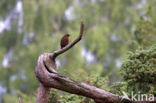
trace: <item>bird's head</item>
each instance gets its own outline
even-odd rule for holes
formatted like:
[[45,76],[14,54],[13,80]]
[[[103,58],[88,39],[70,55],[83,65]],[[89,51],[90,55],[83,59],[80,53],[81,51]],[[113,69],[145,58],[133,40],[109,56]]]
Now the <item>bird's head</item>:
[[65,34],[65,37],[69,37],[70,35],[69,34]]

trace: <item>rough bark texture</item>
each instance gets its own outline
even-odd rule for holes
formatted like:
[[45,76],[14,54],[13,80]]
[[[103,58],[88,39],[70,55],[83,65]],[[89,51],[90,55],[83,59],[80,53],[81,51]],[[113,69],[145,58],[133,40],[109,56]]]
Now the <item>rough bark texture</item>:
[[56,69],[55,58],[66,51],[73,47],[74,45],[80,41],[83,35],[83,30],[84,26],[82,22],[81,24],[80,29],[80,35],[72,42],[65,47],[52,53],[46,53],[39,56],[36,68],[35,69],[36,76],[38,79],[40,83],[40,85],[38,89],[37,98],[37,99],[36,103],[48,103],[50,88],[54,88],[60,90],[65,91],[69,93],[75,94],[91,98],[97,103],[156,103],[156,102],[150,102],[146,101],[138,102],[134,102],[124,99],[122,99],[122,96],[119,96],[106,91],[84,83],[75,81],[67,77],[57,73]]
[[[39,103],[47,103],[48,99],[49,101],[50,88],[44,87],[41,83],[38,89],[37,95],[37,99],[36,102]],[[41,98],[42,98],[42,99],[41,100]]]

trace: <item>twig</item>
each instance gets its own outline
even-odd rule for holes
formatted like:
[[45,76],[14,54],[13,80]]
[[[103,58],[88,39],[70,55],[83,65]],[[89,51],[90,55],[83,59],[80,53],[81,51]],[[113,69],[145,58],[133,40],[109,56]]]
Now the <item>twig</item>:
[[19,103],[23,103],[22,98],[20,96],[18,99]]

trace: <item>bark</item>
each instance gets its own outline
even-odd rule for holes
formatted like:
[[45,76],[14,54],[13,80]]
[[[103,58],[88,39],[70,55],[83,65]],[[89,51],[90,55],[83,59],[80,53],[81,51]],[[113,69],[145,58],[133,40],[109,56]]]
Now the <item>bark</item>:
[[37,99],[36,103],[48,103],[49,96],[50,92],[50,88],[54,88],[60,90],[65,91],[69,93],[75,94],[91,98],[97,103],[156,103],[156,102],[150,102],[146,101],[142,102],[136,102],[130,101],[126,99],[123,99],[122,96],[119,96],[106,91],[90,85],[85,83],[76,81],[69,78],[58,73],[57,72],[55,61],[56,57],[73,47],[74,45],[80,41],[83,35],[83,32],[84,26],[82,22],[80,28],[80,33],[78,37],[72,42],[70,43],[65,47],[59,50],[55,51],[51,53],[45,53],[39,56],[36,68],[35,67],[35,72],[36,76],[40,83],[40,85],[38,89],[37,98]]
[[39,103],[47,103],[47,102],[49,99],[50,92],[50,88],[44,87],[44,85],[40,84],[40,85],[37,92],[37,98],[36,102]]

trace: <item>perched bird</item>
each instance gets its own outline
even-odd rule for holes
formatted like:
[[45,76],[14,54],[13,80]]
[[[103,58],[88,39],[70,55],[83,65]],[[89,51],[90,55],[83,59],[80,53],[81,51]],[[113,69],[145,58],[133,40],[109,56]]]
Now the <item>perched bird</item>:
[[69,39],[70,34],[69,36],[69,34],[65,34],[61,39],[60,45],[62,49],[64,47],[67,45],[68,45]]

